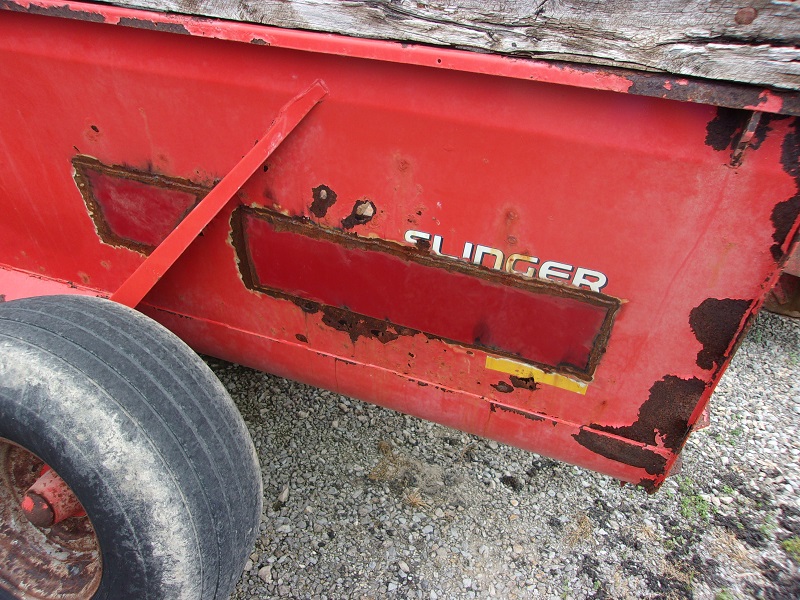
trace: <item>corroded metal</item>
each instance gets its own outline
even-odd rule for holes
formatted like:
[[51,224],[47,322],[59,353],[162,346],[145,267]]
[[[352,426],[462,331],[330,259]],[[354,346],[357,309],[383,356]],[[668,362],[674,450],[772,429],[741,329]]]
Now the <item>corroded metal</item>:
[[17,597],[34,600],[87,600],[93,596],[99,585],[102,573],[100,547],[91,523],[86,516],[68,518],[50,527],[40,528],[29,522],[21,507],[28,489],[39,479],[44,463],[29,451],[0,438],[0,590]]

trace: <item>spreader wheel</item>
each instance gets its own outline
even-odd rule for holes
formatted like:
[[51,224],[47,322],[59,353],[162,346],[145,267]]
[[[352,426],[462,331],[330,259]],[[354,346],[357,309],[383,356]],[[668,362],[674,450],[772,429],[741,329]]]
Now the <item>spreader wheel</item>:
[[202,360],[169,331],[135,311],[102,299],[72,296],[54,296],[0,303],[0,598],[57,600],[112,599],[221,599],[230,596],[257,533],[261,510],[261,480],[256,455],[245,425],[227,393]]

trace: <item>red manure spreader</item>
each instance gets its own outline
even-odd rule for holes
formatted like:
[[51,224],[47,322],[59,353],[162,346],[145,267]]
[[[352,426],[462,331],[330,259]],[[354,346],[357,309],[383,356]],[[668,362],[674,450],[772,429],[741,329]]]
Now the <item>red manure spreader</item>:
[[689,434],[703,423],[708,401],[753,317],[768,299],[786,312],[799,311],[797,238],[800,225],[800,3],[707,1],[537,3],[137,0],[109,4],[48,0],[0,0],[0,599],[224,599],[233,591],[258,529],[262,501],[259,463],[242,417],[196,351],[290,378],[585,467],[655,492],[671,471]]

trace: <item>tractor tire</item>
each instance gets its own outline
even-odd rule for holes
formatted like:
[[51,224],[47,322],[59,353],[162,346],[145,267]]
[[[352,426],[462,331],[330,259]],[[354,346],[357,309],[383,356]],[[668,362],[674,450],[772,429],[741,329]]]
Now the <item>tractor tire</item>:
[[[100,298],[77,296],[49,296],[0,303],[0,598],[78,600],[91,598],[117,600],[228,599],[241,573],[258,531],[262,507],[262,485],[257,456],[245,424],[225,389],[203,361],[174,334],[136,311]],[[19,508],[28,486],[46,471],[47,465],[63,480],[85,510],[86,516],[73,516],[49,527],[34,526]]]

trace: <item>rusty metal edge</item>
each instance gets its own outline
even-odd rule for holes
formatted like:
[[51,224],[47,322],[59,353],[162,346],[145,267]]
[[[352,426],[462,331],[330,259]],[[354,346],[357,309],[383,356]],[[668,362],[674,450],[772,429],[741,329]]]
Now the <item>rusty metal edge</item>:
[[[237,255],[237,262],[242,280],[248,289],[293,302],[306,312],[316,312],[328,308],[337,311],[345,310],[337,307],[331,307],[264,286],[258,280],[253,268],[245,232],[245,216],[250,215],[268,222],[277,231],[288,231],[318,239],[325,239],[353,249],[381,252],[425,266],[474,277],[495,285],[509,286],[528,292],[568,298],[603,308],[605,312],[603,323],[593,343],[586,368],[582,370],[572,365],[549,365],[533,363],[547,372],[558,372],[590,382],[608,344],[614,319],[622,304],[620,299],[600,293],[571,287],[554,282],[523,279],[471,264],[440,260],[421,249],[382,239],[360,237],[354,234],[324,228],[304,217],[290,217],[267,209],[239,206],[231,214],[231,239]],[[433,339],[440,339],[445,342],[519,360],[518,356],[490,347],[479,345],[471,345],[453,341],[397,324],[380,321],[403,335],[422,334]],[[350,311],[344,311],[358,318],[374,321],[379,320]]]

